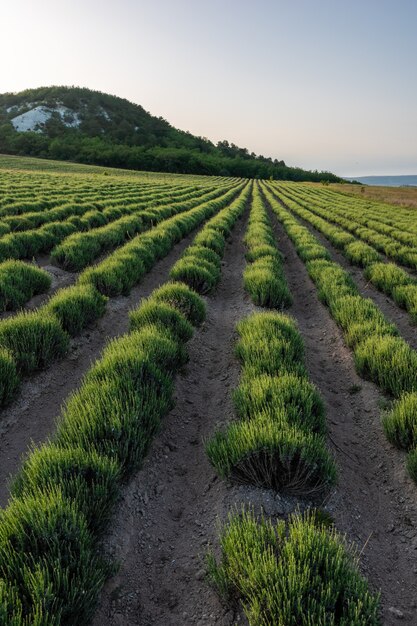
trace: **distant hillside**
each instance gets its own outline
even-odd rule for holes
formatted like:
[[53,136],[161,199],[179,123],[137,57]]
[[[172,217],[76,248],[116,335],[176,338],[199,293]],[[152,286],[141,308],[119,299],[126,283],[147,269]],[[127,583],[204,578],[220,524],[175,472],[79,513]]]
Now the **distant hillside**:
[[284,161],[256,155],[225,140],[216,145],[207,139],[173,128],[164,118],[152,116],[140,106],[118,97],[83,88],[69,87],[46,87],[0,95],[0,152],[25,156],[32,156],[147,171],[159,171],[248,177],[337,182],[339,178],[328,172],[307,171],[300,168],[287,166]]

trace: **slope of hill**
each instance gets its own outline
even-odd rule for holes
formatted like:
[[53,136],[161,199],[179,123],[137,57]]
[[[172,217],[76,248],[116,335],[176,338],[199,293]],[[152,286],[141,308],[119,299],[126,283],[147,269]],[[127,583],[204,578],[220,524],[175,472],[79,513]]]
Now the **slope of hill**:
[[164,118],[152,116],[140,106],[118,97],[83,88],[69,87],[46,87],[15,93],[0,94],[0,152],[25,156],[33,156],[139,170],[266,178],[338,182],[339,178],[328,172],[307,171],[300,168],[287,166],[284,161],[256,155],[225,140],[216,145],[207,139],[173,128]]

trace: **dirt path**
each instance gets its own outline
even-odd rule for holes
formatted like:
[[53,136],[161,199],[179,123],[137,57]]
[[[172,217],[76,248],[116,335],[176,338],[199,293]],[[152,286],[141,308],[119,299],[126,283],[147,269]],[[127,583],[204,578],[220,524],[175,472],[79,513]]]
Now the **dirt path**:
[[167,279],[170,268],[195,236],[194,232],[177,244],[166,257],[157,263],[151,271],[147,274],[139,285],[133,288],[129,296],[113,298],[108,301],[105,314],[91,329],[86,329],[81,336],[72,340],[69,355],[45,370],[23,380],[22,386],[17,399],[8,407],[1,410],[0,415],[0,506],[4,506],[8,497],[8,476],[15,474],[21,463],[21,457],[26,451],[31,441],[38,442],[44,441],[54,430],[56,417],[59,413],[61,405],[70,393],[79,386],[80,380],[91,364],[99,355],[108,339],[122,334],[128,330],[128,311],[136,307],[140,298],[149,295],[156,287]]
[[240,220],[234,231],[232,243],[227,246],[223,266],[222,279],[215,294],[207,300],[207,320],[189,344],[190,360],[183,376],[178,377],[176,385],[176,406],[165,419],[162,432],[156,439],[144,466],[126,488],[106,544],[109,550],[121,563],[120,571],[106,587],[93,625],[128,626],[133,624],[167,626],[216,624],[226,626],[241,620],[221,604],[205,580],[204,560],[208,542],[217,543],[217,517],[224,517],[239,490],[230,489],[223,481],[217,479],[207,459],[202,442],[212,434],[216,424],[229,421],[233,415],[230,391],[237,385],[240,368],[233,355],[236,322],[254,309],[242,288],[242,273],[244,265],[244,249],[242,241],[246,220]]
[[330,443],[336,458],[340,473],[338,485],[325,504],[332,514],[338,529],[356,543],[361,551],[361,567],[374,589],[381,589],[381,597],[384,626],[395,625],[398,620],[391,608],[403,612],[402,623],[413,625],[417,624],[416,584],[417,580],[417,489],[405,472],[403,455],[389,445],[382,430],[380,422],[381,404],[385,400],[373,384],[363,380],[356,374],[351,352],[345,346],[341,332],[317,297],[316,289],[289,239],[274,217],[274,227],[279,239],[279,246],[286,259],[285,269],[288,283],[295,300],[290,312],[297,320],[305,342],[307,363],[311,378],[319,389],[326,404]]

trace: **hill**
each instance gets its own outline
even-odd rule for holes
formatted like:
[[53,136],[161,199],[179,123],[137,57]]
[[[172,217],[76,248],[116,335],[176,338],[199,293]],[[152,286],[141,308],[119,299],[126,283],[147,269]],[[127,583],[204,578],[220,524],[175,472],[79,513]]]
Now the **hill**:
[[300,168],[287,166],[284,161],[256,155],[225,140],[215,144],[206,138],[196,136],[172,127],[164,118],[152,116],[139,105],[118,97],[84,88],[70,87],[46,87],[14,93],[0,94],[0,152],[25,156],[32,156],[138,170],[265,178],[337,182],[342,180],[329,172],[307,171]]

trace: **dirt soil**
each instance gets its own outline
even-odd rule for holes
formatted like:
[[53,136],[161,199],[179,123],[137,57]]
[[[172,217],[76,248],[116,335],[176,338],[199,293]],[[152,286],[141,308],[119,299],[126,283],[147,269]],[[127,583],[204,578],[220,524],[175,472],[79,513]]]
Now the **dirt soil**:
[[[207,460],[202,443],[218,425],[233,419],[231,392],[238,382],[239,367],[233,355],[236,322],[255,309],[242,289],[244,222],[240,222],[226,252],[222,279],[216,294],[208,299],[208,319],[189,344],[190,362],[176,386],[176,406],[167,417],[143,467],[125,489],[105,545],[106,552],[119,561],[121,569],[105,586],[93,626],[110,625],[172,626],[192,624],[214,624],[223,626],[247,622],[240,612],[223,606],[205,579],[204,559],[208,545],[217,545],[218,521],[225,518],[231,508],[248,503],[272,516],[285,516],[301,503],[268,491],[244,487],[230,487],[217,478]],[[404,470],[403,456],[388,445],[380,425],[381,404],[386,401],[373,384],[362,380],[356,374],[351,353],[344,345],[342,334],[318,299],[315,288],[288,238],[274,219],[274,226],[286,259],[286,275],[295,300],[290,312],[297,320],[305,342],[308,368],[326,403],[329,427],[329,445],[337,461],[340,476],[338,487],[321,503],[333,516],[337,527],[360,552],[361,569],[375,591],[380,589],[384,625],[395,625],[400,618],[405,624],[417,624],[415,590],[417,575],[417,511],[414,487]]]
[[0,506],[5,506],[9,491],[9,476],[14,475],[20,466],[22,456],[32,441],[36,443],[43,441],[55,431],[55,419],[59,415],[61,406],[69,394],[79,386],[81,378],[90,367],[93,361],[98,358],[107,341],[126,332],[128,328],[128,311],[137,307],[140,298],[148,296],[155,288],[167,280],[169,270],[185,248],[190,244],[195,234],[194,232],[176,245],[165,258],[158,262],[138,286],[134,287],[128,297],[120,297],[109,299],[104,316],[88,329],[80,336],[72,339],[69,353],[65,358],[54,363],[47,369],[24,379],[17,399],[8,407],[1,410],[0,419]]
[[[209,545],[217,546],[218,520],[224,519],[231,508],[248,503],[272,516],[286,516],[298,503],[269,491],[243,487],[231,487],[217,478],[207,459],[202,442],[212,434],[216,426],[234,418],[230,392],[238,384],[239,366],[233,355],[236,322],[255,309],[241,287],[245,250],[242,242],[247,220],[241,220],[236,227],[224,258],[222,279],[215,294],[207,300],[207,320],[189,343],[190,360],[176,384],[176,406],[166,418],[143,467],[125,487],[105,543],[105,551],[121,563],[119,571],[105,586],[93,625],[185,626],[189,624],[228,626],[247,623],[239,609],[224,606],[205,579],[204,559]],[[345,347],[341,333],[326,309],[318,300],[315,288],[288,238],[273,217],[280,248],[286,259],[285,268],[294,303],[289,312],[296,318],[305,342],[307,363],[311,378],[318,387],[326,404],[329,428],[329,443],[339,468],[339,485],[322,503],[334,518],[336,527],[358,546],[361,568],[374,589],[380,589],[384,625],[417,624],[416,584],[417,580],[417,518],[416,489],[404,470],[404,456],[387,443],[380,424],[381,406],[387,402],[374,385],[359,378],[355,371],[351,352]],[[0,490],[0,503],[4,505],[8,494],[6,477],[18,469],[21,457],[31,440],[43,442],[54,429],[54,419],[67,395],[78,386],[82,376],[110,338],[127,331],[129,310],[167,278],[168,270],[191,240],[191,236],[176,246],[164,260],[160,261],[128,298],[117,298],[109,301],[106,314],[95,327],[73,342],[69,357],[24,382],[18,400],[2,413],[0,428],[0,466],[4,475]]]
[[141,471],[137,473],[125,490],[112,526],[112,531],[106,541],[106,550],[121,563],[120,572],[106,585],[94,624],[122,625],[127,626],[132,624],[174,626],[189,624],[216,624],[224,626],[242,622],[240,615],[223,606],[205,580],[204,560],[208,543],[216,543],[217,517],[223,518],[233,496],[223,481],[218,480],[207,459],[202,442],[212,434],[216,424],[228,422],[233,416],[230,391],[238,384],[239,366],[233,355],[236,322],[255,309],[242,290],[242,273],[244,265],[244,250],[242,239],[247,220],[240,220],[235,229],[232,242],[227,245],[222,271],[222,279],[214,296],[207,299],[207,320],[188,345],[190,361],[176,384],[176,406],[165,419],[162,431],[156,439]]

